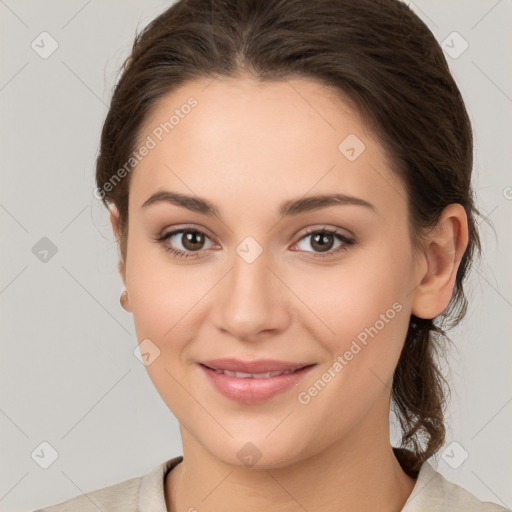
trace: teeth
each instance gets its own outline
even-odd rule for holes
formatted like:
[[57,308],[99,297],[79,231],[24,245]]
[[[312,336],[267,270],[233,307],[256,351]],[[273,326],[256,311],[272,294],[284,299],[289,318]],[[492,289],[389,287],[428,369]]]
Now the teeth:
[[214,369],[218,373],[223,373],[229,376],[239,378],[250,378],[261,379],[273,377],[292,373],[296,370],[277,371],[273,371],[264,373],[253,373],[237,372],[226,370],[220,370]]

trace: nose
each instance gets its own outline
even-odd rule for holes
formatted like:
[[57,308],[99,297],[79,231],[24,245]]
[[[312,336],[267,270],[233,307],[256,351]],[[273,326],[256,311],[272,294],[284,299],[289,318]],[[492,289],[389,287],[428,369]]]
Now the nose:
[[289,292],[278,275],[279,271],[271,268],[272,262],[268,252],[264,251],[254,261],[249,262],[235,252],[231,269],[220,284],[214,298],[213,319],[217,329],[242,341],[257,341],[282,332],[287,328],[291,320],[291,314],[288,302],[289,298]]

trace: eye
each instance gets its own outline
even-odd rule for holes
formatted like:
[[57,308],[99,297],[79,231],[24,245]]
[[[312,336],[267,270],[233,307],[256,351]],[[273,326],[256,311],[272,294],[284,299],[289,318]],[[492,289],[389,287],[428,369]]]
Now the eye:
[[[349,246],[354,244],[355,240],[346,236],[334,229],[323,228],[318,230],[308,230],[306,235],[302,237],[300,241],[294,244],[298,246],[302,243],[314,248],[316,251],[308,251],[307,249],[301,248],[306,252],[311,252],[320,251],[314,254],[314,257],[319,258],[332,256],[342,251],[346,251]],[[339,244],[335,250],[331,250],[336,243],[336,240]],[[302,242],[309,238],[309,242],[304,243]]]
[[154,240],[162,245],[164,249],[179,258],[195,258],[199,256],[199,254],[195,254],[207,249],[209,247],[204,247],[205,241],[209,240],[213,246],[213,243],[210,238],[204,233],[196,229],[189,228],[171,231]]
[[[193,258],[202,257],[202,253],[215,245],[212,241],[210,237],[200,230],[191,228],[182,228],[164,234],[154,240],[161,244],[166,251],[179,258]],[[314,258],[322,258],[332,256],[347,250],[348,246],[355,244],[355,240],[344,235],[336,230],[330,229],[325,227],[317,230],[307,230],[306,234],[294,246],[298,246],[301,244],[313,246],[314,251],[308,251],[307,248],[299,248],[300,251],[307,252],[314,252]],[[210,245],[205,247],[206,241],[210,241]],[[337,241],[339,245],[332,251]],[[309,243],[303,243],[308,238],[310,239]]]

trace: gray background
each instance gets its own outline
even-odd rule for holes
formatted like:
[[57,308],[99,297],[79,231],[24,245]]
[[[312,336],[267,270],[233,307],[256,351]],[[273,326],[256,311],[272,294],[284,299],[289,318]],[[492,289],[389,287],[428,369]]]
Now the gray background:
[[[30,511],[148,472],[162,461],[182,453],[177,421],[157,394],[143,366],[132,353],[137,345],[132,319],[118,304],[122,284],[117,272],[117,253],[106,212],[93,196],[93,173],[101,126],[120,65],[129,52],[135,33],[168,6],[170,2],[123,0],[24,1],[0,0],[2,66],[0,80],[2,179],[0,190],[1,253],[0,294],[1,308],[0,511]],[[484,499],[512,507],[512,456],[511,314],[512,310],[510,218],[512,206],[511,143],[512,121],[512,2],[508,0],[415,1],[409,3],[452,54],[459,53],[464,42],[451,34],[456,30],[470,46],[460,56],[446,55],[468,107],[475,134],[475,184],[480,209],[496,227],[496,234],[481,221],[485,257],[475,268],[468,288],[471,303],[466,320],[453,333],[448,374],[452,389],[446,448],[432,462],[442,474]],[[45,30],[59,43],[55,53],[43,59],[31,46],[33,40],[41,53],[52,48]],[[59,456],[46,470],[40,464],[49,463],[52,449],[40,443],[49,443]],[[58,252],[52,253],[43,237],[50,239]]]

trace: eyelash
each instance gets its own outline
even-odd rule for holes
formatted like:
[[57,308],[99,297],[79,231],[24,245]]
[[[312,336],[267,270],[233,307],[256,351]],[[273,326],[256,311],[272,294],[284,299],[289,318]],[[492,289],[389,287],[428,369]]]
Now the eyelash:
[[[186,228],[183,228],[167,233],[155,239],[155,242],[160,243],[164,249],[166,251],[178,258],[198,258],[201,251],[183,251],[173,248],[166,244],[167,240],[173,236],[180,233],[194,233],[203,235],[208,238],[210,237],[198,229]],[[299,242],[309,236],[316,234],[322,234],[335,235],[338,239],[343,244],[335,250],[324,253],[314,253],[314,258],[326,258],[347,250],[349,246],[356,244],[355,240],[344,235],[335,230],[328,228],[321,228],[323,229],[307,230],[306,232],[299,240]]]

